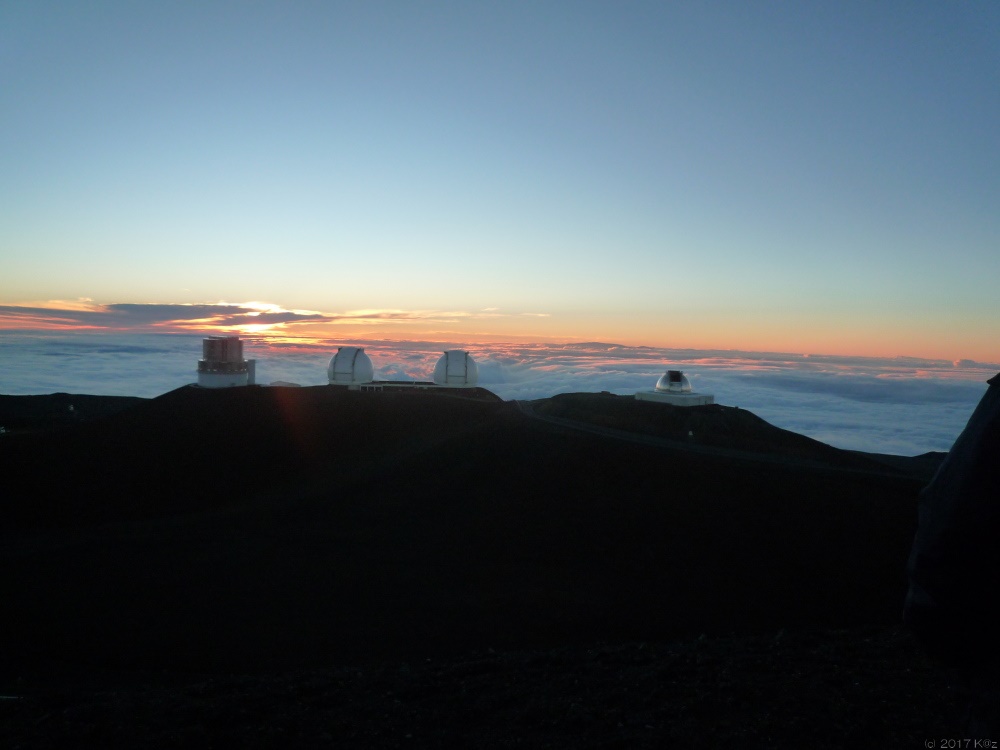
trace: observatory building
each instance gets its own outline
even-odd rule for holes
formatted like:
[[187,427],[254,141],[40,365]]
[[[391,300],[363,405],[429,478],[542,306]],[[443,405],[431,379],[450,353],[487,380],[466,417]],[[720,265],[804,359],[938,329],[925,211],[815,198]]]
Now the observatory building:
[[442,386],[465,388],[477,386],[478,378],[478,368],[475,361],[466,351],[454,350],[446,351],[438,361],[435,367],[433,378],[435,384]]
[[374,369],[372,361],[363,348],[353,347],[339,347],[337,353],[331,360],[327,368],[328,380],[331,385],[343,385],[356,388],[364,384],[373,383]]
[[713,394],[701,394],[693,392],[692,387],[687,377],[679,370],[668,370],[658,380],[653,391],[639,391],[634,395],[637,400],[658,402],[679,406],[692,406],[714,404],[714,398]]
[[238,336],[211,336],[203,340],[203,357],[198,363],[198,385],[207,388],[222,388],[255,384],[255,360],[244,360],[243,355],[243,343]]
[[454,350],[445,352],[438,361],[434,370],[433,381],[383,381],[374,379],[374,369],[372,361],[363,348],[353,347],[339,347],[337,353],[331,360],[327,369],[328,381],[330,385],[343,386],[350,390],[373,391],[396,390],[467,389],[475,389],[478,381],[478,368],[474,359],[465,351]]

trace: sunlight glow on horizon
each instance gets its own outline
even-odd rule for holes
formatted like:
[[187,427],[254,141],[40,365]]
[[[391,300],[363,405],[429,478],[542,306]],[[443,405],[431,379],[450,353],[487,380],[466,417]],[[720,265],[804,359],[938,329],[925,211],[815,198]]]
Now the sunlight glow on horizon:
[[[955,332],[947,348],[934,338],[925,339],[902,323],[892,326],[848,328],[823,331],[820,324],[814,330],[808,320],[784,324],[772,320],[770,332],[762,334],[715,316],[702,321],[695,315],[674,316],[663,328],[645,321],[601,317],[508,312],[495,308],[484,311],[369,309],[334,312],[286,308],[276,303],[258,301],[244,302],[101,304],[87,298],[68,302],[57,300],[15,305],[0,305],[0,330],[151,332],[208,335],[243,335],[262,342],[320,344],[359,339],[394,341],[438,340],[459,343],[543,343],[601,341],[612,344],[699,350],[719,350],[878,357],[919,357],[951,361],[1000,362],[995,347],[976,347],[977,336]],[[898,348],[889,351],[884,343],[885,332],[890,330]],[[965,344],[958,352],[956,343]]]

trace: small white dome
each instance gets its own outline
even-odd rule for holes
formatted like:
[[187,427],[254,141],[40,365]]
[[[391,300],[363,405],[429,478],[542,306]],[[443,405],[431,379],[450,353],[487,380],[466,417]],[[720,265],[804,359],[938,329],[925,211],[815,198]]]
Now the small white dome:
[[473,358],[465,351],[445,351],[436,364],[433,377],[434,383],[441,385],[468,387],[475,386],[478,380],[478,368]]
[[688,379],[680,370],[668,370],[657,382],[655,389],[658,392],[683,393],[688,393],[692,392],[692,388]]
[[373,363],[362,347],[339,347],[337,353],[331,360],[328,367],[328,379],[330,384],[340,385],[369,383],[373,381],[374,373]]

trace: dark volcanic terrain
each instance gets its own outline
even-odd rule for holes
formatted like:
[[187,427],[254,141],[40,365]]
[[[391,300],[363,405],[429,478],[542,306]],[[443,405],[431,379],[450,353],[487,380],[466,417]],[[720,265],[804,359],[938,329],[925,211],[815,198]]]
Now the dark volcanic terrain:
[[[327,387],[206,390],[187,386],[152,400],[108,403],[104,412],[38,424],[22,396],[0,398],[0,423],[15,426],[0,438],[4,484],[0,596],[0,740],[11,746],[151,746],[202,745],[413,746],[657,747],[669,742],[762,746],[896,746],[940,734],[950,711],[933,671],[898,625],[918,492],[933,467],[927,458],[883,460],[837,449],[773,427],[744,410],[715,406],[682,409],[603,394],[572,394],[520,405],[478,391],[469,399],[437,391],[362,393]],[[67,404],[34,404],[62,414]]]

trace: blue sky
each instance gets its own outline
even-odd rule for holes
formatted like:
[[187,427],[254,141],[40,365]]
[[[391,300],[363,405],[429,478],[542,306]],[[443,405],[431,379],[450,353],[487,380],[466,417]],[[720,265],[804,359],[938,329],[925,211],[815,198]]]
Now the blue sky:
[[[613,341],[625,344],[871,355],[1000,359],[995,289],[1000,270],[1000,7],[995,2],[537,3],[41,2],[0,4],[0,258],[0,305],[27,306],[265,302],[283,308],[339,316],[358,311],[434,312],[433,323],[406,328],[407,337],[477,340]],[[331,330],[327,335],[385,335],[374,326]]]

